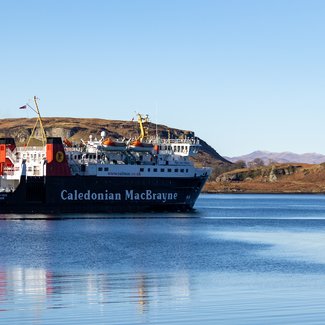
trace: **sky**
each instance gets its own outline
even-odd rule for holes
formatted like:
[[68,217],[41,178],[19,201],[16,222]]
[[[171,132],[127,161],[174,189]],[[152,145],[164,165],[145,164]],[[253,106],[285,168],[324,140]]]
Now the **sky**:
[[309,0],[90,0],[0,0],[0,118],[33,117],[33,112],[17,109],[35,96],[40,98],[39,104],[42,115],[48,117],[80,117],[131,120],[135,113],[149,114],[151,121],[181,129],[192,130],[224,156],[238,156],[257,150],[325,153],[325,1]]

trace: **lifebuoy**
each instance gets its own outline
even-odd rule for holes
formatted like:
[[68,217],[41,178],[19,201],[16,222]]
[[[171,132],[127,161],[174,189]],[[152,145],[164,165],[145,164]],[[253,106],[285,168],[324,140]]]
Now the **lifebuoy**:
[[64,160],[64,153],[62,151],[58,151],[56,154],[55,158],[57,159],[55,160],[59,163],[62,163]]

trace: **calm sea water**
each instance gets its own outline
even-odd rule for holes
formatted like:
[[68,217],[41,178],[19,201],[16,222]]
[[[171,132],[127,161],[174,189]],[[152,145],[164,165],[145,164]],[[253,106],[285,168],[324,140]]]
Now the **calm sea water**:
[[115,219],[96,219],[90,215],[75,215],[68,219],[51,219],[51,216],[38,215],[32,216],[39,220],[26,220],[24,215],[0,216],[0,301],[0,324],[246,324],[323,324],[325,320],[325,196],[315,195],[202,195],[196,205],[197,213],[181,214],[133,214],[114,215]]

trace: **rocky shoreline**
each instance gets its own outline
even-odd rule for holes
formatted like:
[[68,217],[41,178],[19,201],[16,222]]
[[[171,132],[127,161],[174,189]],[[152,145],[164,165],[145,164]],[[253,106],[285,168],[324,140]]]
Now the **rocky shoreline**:
[[205,193],[262,193],[287,194],[325,193],[325,164],[316,165],[304,164],[273,164],[275,165],[252,168],[245,168],[224,173],[220,175],[214,180],[209,180],[202,191]]

